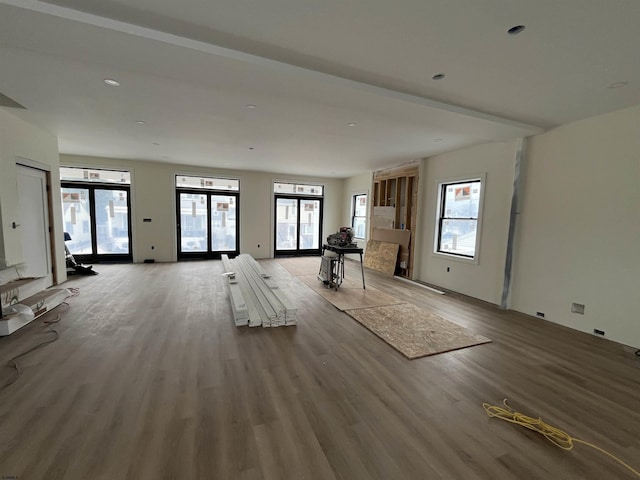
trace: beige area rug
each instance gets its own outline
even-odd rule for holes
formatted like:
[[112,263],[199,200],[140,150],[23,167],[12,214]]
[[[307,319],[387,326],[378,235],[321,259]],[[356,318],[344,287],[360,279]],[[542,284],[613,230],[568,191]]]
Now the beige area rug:
[[344,311],[408,358],[413,359],[491,342],[488,338],[473,333],[459,325],[414,305],[407,303],[349,310]]
[[357,309],[369,307],[395,304],[401,302],[394,297],[390,296],[375,288],[367,286],[365,290],[362,287],[362,281],[361,276],[354,278],[346,278],[337,291],[324,285],[322,281],[318,279],[317,275],[308,275],[298,276],[296,277],[340,310]]

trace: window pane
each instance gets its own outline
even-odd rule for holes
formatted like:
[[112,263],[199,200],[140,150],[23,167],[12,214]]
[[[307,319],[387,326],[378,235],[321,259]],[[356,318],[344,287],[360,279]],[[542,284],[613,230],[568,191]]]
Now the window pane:
[[440,240],[440,250],[438,251],[449,253],[473,257],[475,254],[476,234],[477,226],[477,220],[443,220],[442,225],[442,230]]
[[274,182],[274,193],[279,194],[292,194],[312,196],[323,196],[323,185],[318,185],[296,184],[290,183]]
[[235,179],[230,179],[210,177],[205,177],[181,175],[176,175],[176,187],[192,188],[213,190],[234,191],[239,191],[239,180]]
[[354,229],[354,237],[362,239],[366,238],[365,237],[366,223],[366,219],[361,217],[355,217],[354,220],[353,231]]
[[355,216],[360,217],[366,217],[367,211],[367,195],[355,195],[355,202],[354,208]]
[[276,250],[296,250],[297,226],[297,199],[279,199],[276,200]]
[[60,167],[60,176],[62,181],[91,182],[102,183],[131,184],[130,172],[126,171],[119,171],[99,169],[93,169],[73,167]]
[[360,195],[354,195],[353,208],[354,213],[352,226],[354,233],[354,237],[364,239],[365,237],[366,224],[367,204],[367,194],[362,194]]
[[236,200],[235,196],[211,195],[212,225],[212,251],[235,251],[236,247]]
[[480,194],[480,190],[481,186],[479,181],[449,185],[446,187],[445,200],[444,218],[477,218],[478,214]]
[[127,202],[127,191],[123,190],[115,190],[95,189],[95,196],[96,207],[95,212],[96,233],[97,241],[97,250],[98,254],[128,254],[130,250],[128,222],[129,214]]
[[208,243],[207,236],[207,224],[208,220],[207,211],[207,196],[203,194],[180,193],[180,231],[181,233],[180,244],[182,252],[206,252]]
[[66,244],[71,254],[92,254],[92,239],[90,219],[90,212],[89,193],[88,189],[68,188],[62,188],[63,211],[64,231],[70,234],[71,238]]
[[312,249],[319,248],[319,226],[320,204],[320,200],[300,200],[300,208],[301,212],[300,219],[300,249]]

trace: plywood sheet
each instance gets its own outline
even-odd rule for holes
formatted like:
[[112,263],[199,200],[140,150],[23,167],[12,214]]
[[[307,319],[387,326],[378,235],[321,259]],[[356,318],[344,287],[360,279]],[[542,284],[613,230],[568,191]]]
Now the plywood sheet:
[[393,275],[395,271],[398,254],[399,245],[395,243],[391,243],[375,240],[368,240],[364,258],[364,266],[381,272],[389,275]]
[[298,276],[299,279],[340,310],[354,309],[368,307],[394,304],[400,302],[397,298],[390,296],[375,288],[367,286],[365,290],[362,287],[362,282],[361,277],[345,279],[337,291],[333,288],[328,288],[317,278],[317,274],[312,276]]
[[384,228],[374,228],[372,235],[372,240],[376,240],[384,242],[393,243],[400,245],[400,246],[408,249],[410,244],[411,232],[407,230]]
[[399,304],[349,310],[345,312],[408,358],[412,359],[427,356],[491,342],[491,340],[481,335],[475,334],[464,327],[445,319],[434,313],[411,304]]
[[298,257],[286,258],[288,257],[278,258],[276,261],[288,271],[292,276],[311,275],[317,275],[320,269],[321,261],[320,256],[310,256],[308,257]]

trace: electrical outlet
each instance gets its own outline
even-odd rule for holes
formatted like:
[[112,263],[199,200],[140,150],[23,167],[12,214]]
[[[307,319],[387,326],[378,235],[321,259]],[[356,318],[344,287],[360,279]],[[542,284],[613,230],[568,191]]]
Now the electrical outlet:
[[605,332],[603,330],[595,329],[594,327],[593,332],[593,333],[598,335],[605,336]]
[[583,304],[576,303],[572,303],[571,310],[572,313],[576,313],[579,314],[584,315],[585,307],[585,305]]
[[536,316],[541,318],[545,318],[545,313],[543,312],[536,312]]

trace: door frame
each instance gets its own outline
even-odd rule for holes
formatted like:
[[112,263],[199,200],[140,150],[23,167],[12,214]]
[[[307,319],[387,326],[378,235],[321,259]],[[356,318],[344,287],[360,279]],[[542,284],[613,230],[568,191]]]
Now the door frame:
[[[290,194],[274,194],[274,222],[273,235],[274,257],[301,256],[313,256],[320,255],[322,251],[322,232],[323,220],[324,196],[313,196]],[[277,245],[277,236],[278,220],[277,215],[278,211],[277,206],[278,199],[297,200],[297,224],[296,249],[288,250],[278,250]],[[317,248],[309,249],[300,249],[300,202],[305,200],[310,201],[319,201],[319,221],[318,225],[319,231],[319,244]]]
[[[68,188],[87,189],[89,194],[90,222],[91,236],[92,234],[91,245],[92,253],[88,254],[78,254],[71,252],[78,263],[130,262],[133,261],[132,215],[131,200],[131,190],[130,185],[115,185],[93,182],[77,182],[61,181],[61,189]],[[117,254],[111,253],[98,253],[97,242],[96,210],[95,199],[95,190],[113,190],[120,191],[122,190],[127,192],[127,217],[129,253],[121,253]],[[64,224],[64,214],[63,216],[63,226]]]
[[[225,254],[232,258],[239,255],[240,243],[240,192],[232,190],[215,190],[179,187],[175,187],[175,193],[176,215],[176,244],[177,260],[193,260],[220,259],[223,254]],[[185,252],[182,251],[181,238],[181,209],[180,194],[206,195],[207,219],[207,251]],[[211,196],[231,196],[235,198],[236,217],[235,222],[235,250],[212,250],[212,217]]]
[[[50,185],[50,171],[31,165],[32,161],[26,162],[20,161],[25,159],[20,159],[16,162],[17,174],[17,178],[20,177],[22,169],[27,169],[27,175],[34,176],[43,181],[42,189],[43,209],[42,211],[44,223],[42,232],[45,245],[47,287],[58,283],[56,258],[53,251],[54,240],[53,235],[54,230],[53,225],[53,212],[51,207],[52,201]],[[23,223],[22,240],[24,245],[24,225],[29,220],[22,218],[21,223]],[[34,172],[37,175],[29,175]],[[23,256],[27,253],[23,250]]]

